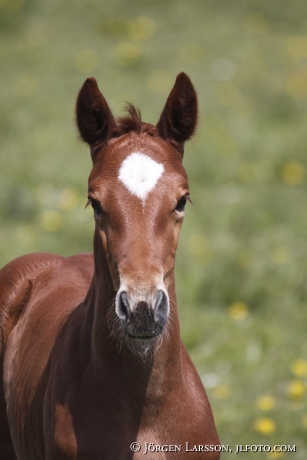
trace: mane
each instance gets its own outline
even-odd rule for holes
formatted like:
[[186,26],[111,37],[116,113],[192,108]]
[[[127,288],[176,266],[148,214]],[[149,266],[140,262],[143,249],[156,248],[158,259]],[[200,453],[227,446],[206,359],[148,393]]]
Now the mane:
[[124,110],[129,113],[124,116],[117,118],[117,126],[112,133],[112,137],[118,137],[122,135],[126,134],[130,132],[134,132],[138,134],[146,133],[153,137],[159,137],[159,133],[157,128],[149,123],[142,122],[141,118],[141,114],[138,108],[133,105],[128,103]]

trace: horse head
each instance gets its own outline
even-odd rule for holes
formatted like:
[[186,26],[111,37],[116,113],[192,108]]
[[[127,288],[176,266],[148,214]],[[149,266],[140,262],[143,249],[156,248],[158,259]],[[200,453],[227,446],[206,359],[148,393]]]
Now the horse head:
[[171,309],[172,284],[174,280],[175,255],[186,202],[190,200],[187,176],[182,163],[184,144],[194,133],[197,121],[197,97],[193,86],[187,75],[180,73],[168,98],[159,120],[155,126],[141,121],[140,114],[132,105],[128,106],[129,115],[116,121],[94,78],[87,79],[80,91],[76,106],[77,123],[81,137],[90,147],[93,164],[88,183],[88,200],[93,209],[96,226],[95,241],[95,270],[99,272],[101,249],[105,256],[116,294],[115,301],[115,312],[125,334],[132,339],[149,340],[160,335],[168,321]]

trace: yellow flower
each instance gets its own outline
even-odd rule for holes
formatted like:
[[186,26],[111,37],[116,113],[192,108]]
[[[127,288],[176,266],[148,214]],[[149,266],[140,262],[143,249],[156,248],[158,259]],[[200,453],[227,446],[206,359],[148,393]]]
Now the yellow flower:
[[248,310],[246,305],[244,302],[238,301],[231,304],[228,310],[230,316],[233,320],[238,321],[242,320],[246,318],[248,314]]
[[56,211],[54,210],[47,210],[42,213],[40,217],[40,223],[42,228],[46,231],[51,232],[55,232],[60,228],[62,221],[61,215]]
[[142,52],[141,53],[141,48],[137,45],[133,43],[125,42],[121,42],[116,48],[116,58],[118,62],[122,65],[127,66],[133,65],[134,63],[140,59]]
[[273,249],[271,257],[272,257],[273,262],[277,265],[281,265],[285,264],[288,260],[290,255],[289,256],[289,252],[286,247],[282,246],[278,246]]
[[292,161],[294,162],[288,162],[283,165],[281,172],[281,176],[284,182],[289,185],[297,185],[301,183],[304,179],[305,174],[305,170],[304,166],[297,162]]
[[275,432],[276,428],[276,425],[274,421],[270,418],[260,418],[258,419],[257,419],[254,426],[255,430],[265,435],[269,435]]
[[290,398],[294,400],[301,400],[304,395],[306,391],[306,388],[304,382],[300,380],[294,380],[289,384],[288,391]]
[[262,396],[257,400],[256,404],[259,409],[263,411],[267,411],[273,409],[275,406],[275,398],[271,396]]
[[283,457],[283,452],[276,452],[272,451],[268,453],[267,456],[269,458],[274,459],[278,458],[277,459],[281,457],[282,455]]
[[220,384],[216,386],[213,392],[214,396],[218,399],[225,399],[229,397],[231,393],[229,386],[225,384]]
[[149,38],[155,33],[156,27],[154,22],[150,17],[144,16],[140,16],[136,18],[132,20],[131,20],[128,26],[129,31],[133,38],[139,40],[144,40]]
[[300,36],[293,36],[288,39],[286,46],[286,48],[290,56],[296,59],[303,59],[307,57],[307,38],[304,34]]
[[297,359],[292,363],[291,368],[293,374],[299,377],[303,377],[307,376],[307,361],[303,359]]
[[305,72],[303,73],[296,74],[290,77],[286,83],[286,89],[292,98],[299,100],[303,99],[307,97],[307,76]]
[[65,188],[60,191],[58,198],[58,207],[61,209],[68,210],[72,209],[77,206],[78,202],[78,194],[76,190],[74,188],[70,187],[71,188]]

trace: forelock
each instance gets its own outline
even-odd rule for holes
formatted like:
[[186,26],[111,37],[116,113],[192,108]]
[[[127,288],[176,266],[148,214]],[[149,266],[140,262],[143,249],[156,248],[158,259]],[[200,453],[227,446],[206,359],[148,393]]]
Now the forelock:
[[141,114],[138,108],[133,105],[128,103],[125,109],[128,115],[117,118],[117,127],[113,131],[111,137],[118,137],[122,135],[126,134],[130,132],[134,132],[137,134],[147,133],[149,135],[153,137],[159,137],[158,129],[154,126],[148,123],[142,122],[141,118]]

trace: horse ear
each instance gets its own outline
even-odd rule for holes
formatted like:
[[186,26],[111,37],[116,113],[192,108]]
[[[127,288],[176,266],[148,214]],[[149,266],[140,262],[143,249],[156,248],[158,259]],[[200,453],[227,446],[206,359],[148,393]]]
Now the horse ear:
[[96,80],[93,78],[88,78],[84,83],[79,93],[76,104],[76,118],[79,131],[82,139],[89,144],[93,151],[97,145],[102,145],[108,140],[113,130],[116,126],[116,123],[111,111],[105,99],[99,90]]
[[175,84],[168,98],[157,125],[158,130],[161,137],[175,144],[179,150],[183,153],[183,146],[185,141],[191,138],[195,130],[197,122],[198,106],[196,93],[190,78],[183,72],[178,74]]

